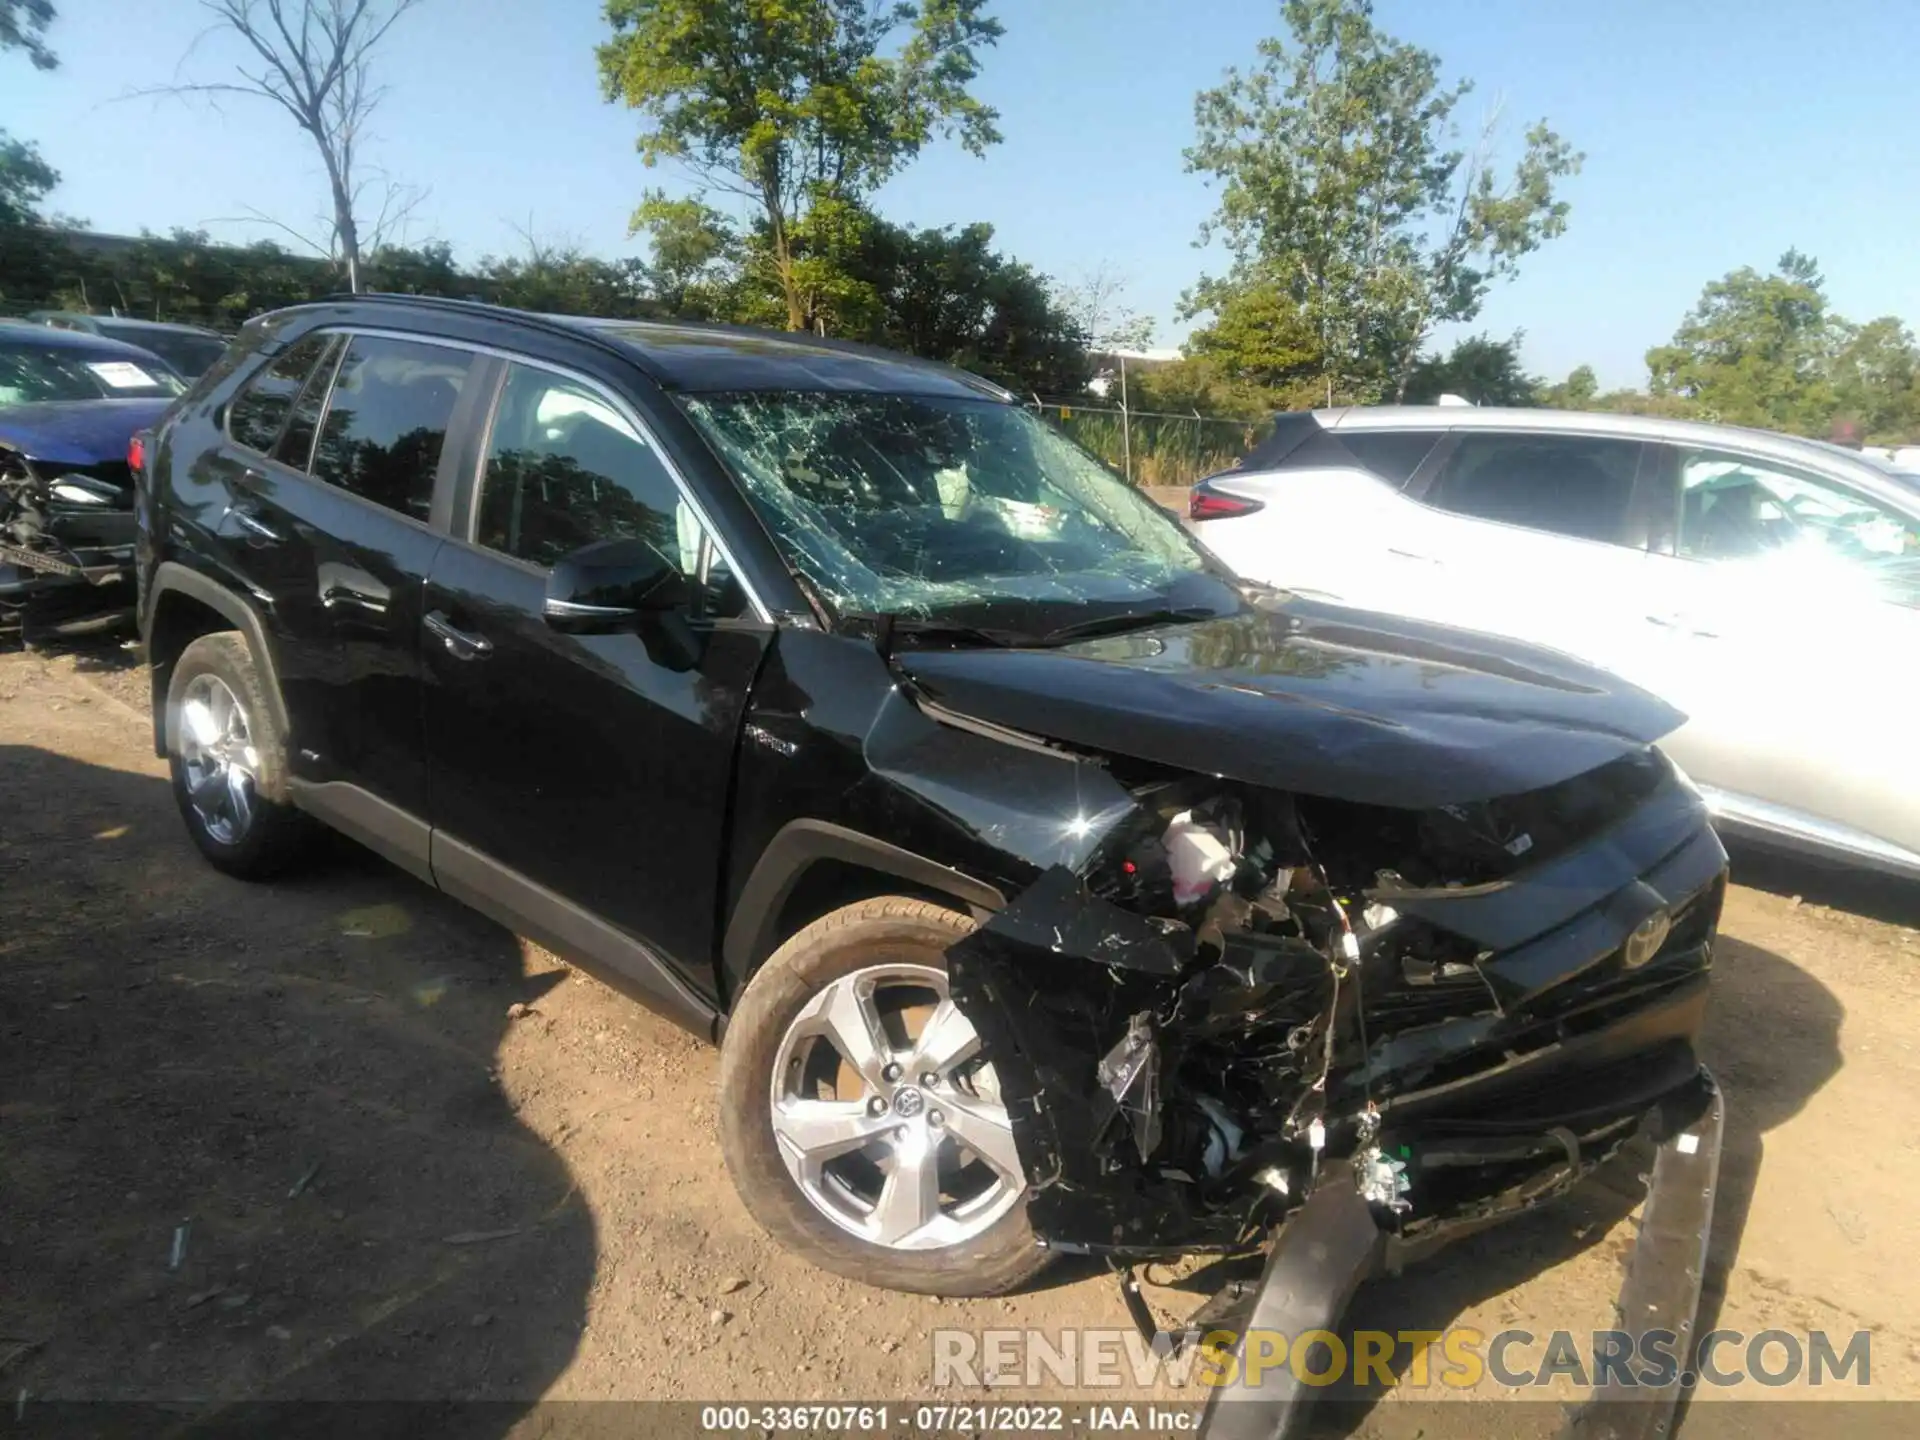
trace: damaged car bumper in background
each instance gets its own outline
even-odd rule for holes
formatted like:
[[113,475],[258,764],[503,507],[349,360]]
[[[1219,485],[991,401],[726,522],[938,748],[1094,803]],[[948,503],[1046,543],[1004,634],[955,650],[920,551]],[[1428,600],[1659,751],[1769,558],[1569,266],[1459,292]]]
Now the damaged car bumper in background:
[[66,466],[50,477],[27,456],[0,446],[0,632],[17,631],[27,638],[75,634],[131,623],[134,607],[133,557],[135,520],[123,462],[114,474],[94,474]]
[[0,417],[0,635],[14,633],[29,641],[75,635],[132,625],[135,609],[134,551],[137,531],[133,471],[147,423],[161,414],[165,401],[120,401],[16,406]]

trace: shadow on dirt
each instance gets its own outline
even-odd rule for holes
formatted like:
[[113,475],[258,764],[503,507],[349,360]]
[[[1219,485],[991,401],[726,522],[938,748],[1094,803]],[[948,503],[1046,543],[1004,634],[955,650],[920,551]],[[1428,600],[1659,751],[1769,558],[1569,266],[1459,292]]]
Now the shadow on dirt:
[[[1700,1052],[1727,1094],[1721,1170],[1705,1288],[1695,1334],[1711,1329],[1720,1310],[1762,1163],[1765,1134],[1793,1116],[1840,1069],[1839,1030],[1843,1012],[1835,996],[1797,967],[1764,949],[1723,937],[1716,955],[1713,998]],[[1443,1331],[1459,1317],[1599,1245],[1641,1202],[1649,1153],[1628,1151],[1559,1203],[1462,1241],[1397,1278],[1381,1278],[1362,1287],[1341,1326],[1351,1354],[1355,1331]],[[1327,1386],[1313,1412],[1314,1433],[1343,1437],[1362,1427],[1385,1393],[1385,1386],[1342,1383]],[[1417,1388],[1394,1410],[1428,1436],[1485,1434],[1491,1414],[1483,1404],[1426,1404]],[[1614,1324],[1611,1289],[1603,1296],[1583,1297],[1578,1315],[1503,1313],[1492,1317],[1496,1325],[1548,1323],[1574,1330],[1584,1356],[1587,1347],[1577,1332]],[[1498,1406],[1504,1434],[1552,1436],[1563,1418],[1560,1406],[1532,1403]],[[1512,1353],[1521,1367],[1538,1362],[1546,1336]],[[1632,1241],[1618,1237],[1609,1243],[1623,1263]],[[1410,1347],[1395,1349],[1396,1374],[1405,1373]],[[1429,1359],[1435,1376],[1444,1366],[1437,1350]],[[1625,1276],[1609,1271],[1609,1287]]]
[[[318,872],[267,889],[217,875],[189,845],[164,780],[89,765],[31,747],[0,746],[0,1114],[7,1158],[0,1168],[0,1335],[29,1345],[6,1366],[6,1391],[44,1402],[123,1402],[93,1415],[154,1431],[300,1433],[301,1400],[495,1401],[462,1417],[461,1433],[504,1433],[573,1358],[596,1265],[596,1231],[562,1158],[518,1122],[492,1068],[511,1005],[543,991],[511,935],[362,852],[321,858]],[[356,1433],[435,1433],[431,1405],[365,1412]]]

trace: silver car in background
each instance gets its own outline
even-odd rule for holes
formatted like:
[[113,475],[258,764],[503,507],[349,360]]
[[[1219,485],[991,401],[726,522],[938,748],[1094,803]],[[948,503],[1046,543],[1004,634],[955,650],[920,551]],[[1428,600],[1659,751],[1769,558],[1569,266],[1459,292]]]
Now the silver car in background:
[[1726,834],[1920,878],[1920,774],[1912,735],[1920,694],[1920,476],[1867,453],[1762,431],[1628,415],[1458,407],[1376,407],[1287,414],[1239,467],[1196,485],[1190,500],[1194,531],[1224,560],[1251,578],[1347,603],[1545,643],[1617,672],[1672,703],[1691,718],[1662,747],[1692,776]]

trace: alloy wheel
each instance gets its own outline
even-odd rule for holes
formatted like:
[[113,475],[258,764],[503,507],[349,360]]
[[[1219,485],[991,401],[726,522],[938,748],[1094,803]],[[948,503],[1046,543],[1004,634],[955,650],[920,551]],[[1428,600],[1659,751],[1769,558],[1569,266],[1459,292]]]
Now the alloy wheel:
[[983,1059],[978,1034],[948,996],[946,975],[936,968],[907,964],[873,965],[830,982],[809,1001],[782,1037],[772,1077],[772,1127],[787,1170],[812,1205],[842,1230],[889,1249],[926,1250],[962,1244],[984,1233],[1015,1205],[1026,1185],[992,1066]]
[[230,687],[216,675],[204,672],[189,681],[181,702],[179,746],[189,804],[203,829],[213,840],[228,846],[241,844],[252,826],[256,810],[259,758],[246,711]]

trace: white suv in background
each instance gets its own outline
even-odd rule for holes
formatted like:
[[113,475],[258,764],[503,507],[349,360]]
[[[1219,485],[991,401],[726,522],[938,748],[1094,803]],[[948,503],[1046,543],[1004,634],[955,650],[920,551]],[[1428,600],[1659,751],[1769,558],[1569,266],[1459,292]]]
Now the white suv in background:
[[1546,643],[1612,670],[1672,702],[1691,719],[1662,745],[1693,777],[1726,831],[1920,878],[1920,776],[1913,733],[1920,703],[1920,477],[1855,450],[1753,430],[1622,415],[1445,407],[1381,407],[1284,414],[1240,467],[1197,484],[1189,501],[1193,529],[1216,554],[1247,577],[1338,602]]

